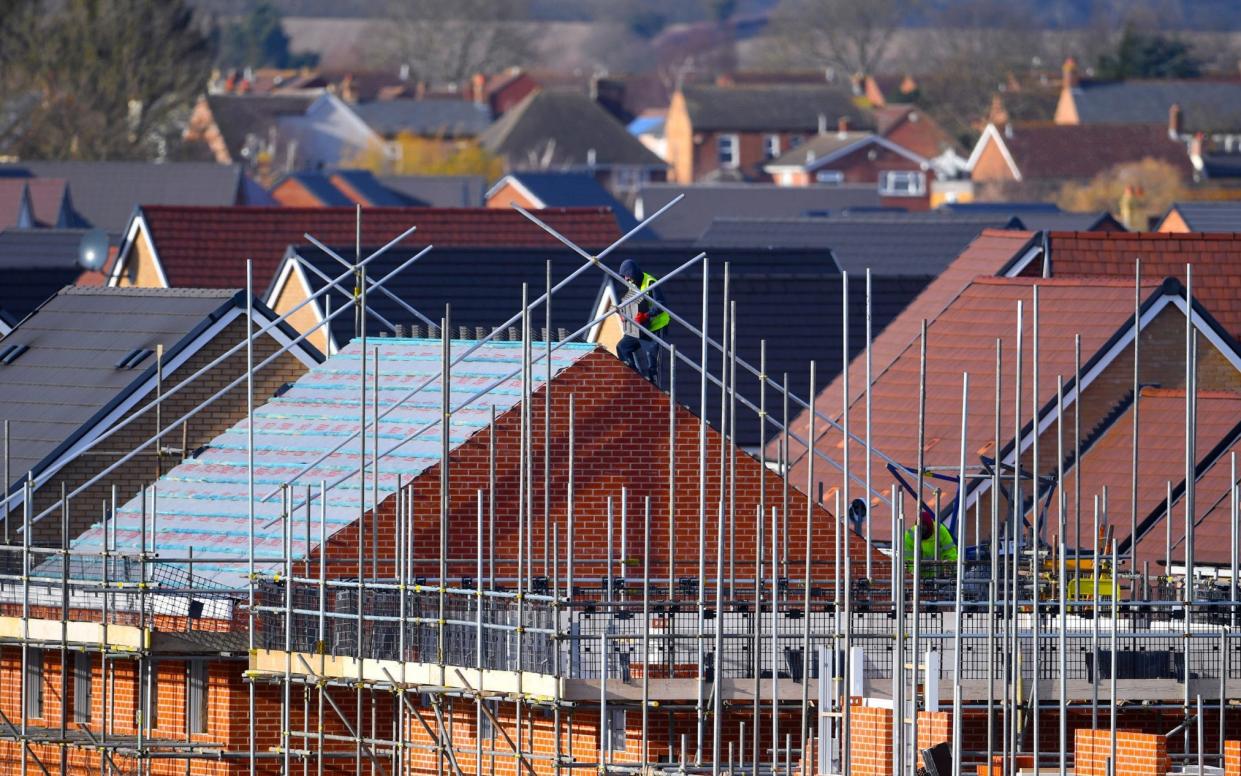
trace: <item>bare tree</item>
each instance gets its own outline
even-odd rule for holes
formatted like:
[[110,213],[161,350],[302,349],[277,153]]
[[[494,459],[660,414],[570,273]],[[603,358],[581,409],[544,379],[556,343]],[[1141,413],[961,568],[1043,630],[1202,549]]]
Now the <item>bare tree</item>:
[[534,57],[536,33],[529,21],[527,3],[522,0],[420,0],[416,3],[396,0],[387,19],[375,23],[376,62],[391,66],[409,65],[414,77],[432,84],[461,83],[477,73],[492,73],[514,66],[526,65]]
[[843,75],[873,73],[882,65],[895,31],[917,0],[784,0],[773,15],[772,34],[781,44],[780,48],[802,64],[811,63],[836,69]]

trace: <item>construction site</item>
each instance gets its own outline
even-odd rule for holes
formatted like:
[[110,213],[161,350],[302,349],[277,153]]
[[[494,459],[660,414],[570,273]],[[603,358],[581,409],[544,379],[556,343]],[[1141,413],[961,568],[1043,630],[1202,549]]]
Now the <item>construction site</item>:
[[[382,247],[363,246],[361,208],[354,246],[330,246],[305,235],[336,267],[312,296],[279,316],[263,305],[250,273],[230,340],[187,368],[158,351],[150,400],[116,408],[110,431],[65,448],[57,471],[25,474],[4,427],[5,537],[0,573],[0,772],[7,774],[308,774],[569,776],[576,773],[930,776],[1241,774],[1237,452],[1241,424],[1241,352],[1213,306],[1196,296],[1199,267],[1131,253],[1111,277],[1073,275],[1044,240],[1030,238],[1001,271],[949,270],[881,334],[872,330],[870,273],[840,282],[839,321],[842,362],[779,375],[737,353],[753,346],[733,303],[728,256],[686,249],[681,266],[638,289],[616,271],[631,238],[679,203],[675,198],[604,250],[582,248],[524,209],[530,230],[545,230],[580,258],[576,269],[512,291],[511,318],[485,330],[455,322],[452,308],[420,311],[385,287],[390,279],[419,273],[416,224]],[[630,313],[608,305],[578,331],[556,330],[551,311],[561,289],[585,275],[648,302],[668,280],[701,289],[661,303],[688,348],[652,337],[653,381],[623,363],[591,334]],[[353,320],[351,341],[299,367],[289,356],[319,328]],[[238,414],[202,439],[190,439],[186,426],[229,402]],[[350,298],[303,326],[297,310],[330,294]],[[23,364],[20,345],[0,345],[0,370]],[[759,445],[737,443],[737,422],[758,423]]]

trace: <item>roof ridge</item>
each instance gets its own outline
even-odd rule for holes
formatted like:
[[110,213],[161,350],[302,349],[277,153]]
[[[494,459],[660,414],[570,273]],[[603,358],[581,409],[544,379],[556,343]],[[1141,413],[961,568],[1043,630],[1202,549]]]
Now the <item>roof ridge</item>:
[[[1065,278],[1021,277],[996,277],[988,275],[976,277],[970,285],[1030,286],[1053,287],[1117,287],[1132,288],[1134,284],[1132,280],[1111,278],[1099,276]],[[1164,283],[1162,278],[1156,279],[1152,276],[1151,278],[1143,278],[1141,284],[1143,288],[1157,289]]]
[[135,296],[187,297],[202,298],[229,298],[241,292],[243,289],[226,289],[183,287],[164,288],[148,287],[71,286],[66,286],[59,291],[59,295],[90,295]]

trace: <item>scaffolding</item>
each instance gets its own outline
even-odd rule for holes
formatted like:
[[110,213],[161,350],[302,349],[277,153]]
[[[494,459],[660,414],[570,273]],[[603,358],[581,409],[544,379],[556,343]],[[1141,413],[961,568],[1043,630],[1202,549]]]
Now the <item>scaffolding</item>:
[[[367,266],[414,233],[412,228],[365,258],[359,236],[352,262],[307,234],[344,269],[317,293],[233,347],[85,447],[90,450],[236,353],[246,352],[246,372],[180,419],[159,419],[155,435],[37,514],[32,493],[56,483],[31,476],[5,498],[6,513],[21,505],[20,544],[3,545],[8,573],[0,574],[0,645],[20,652],[19,720],[0,713],[0,740],[19,750],[20,772],[165,773],[168,764],[221,763],[239,773],[573,773],[853,774],[852,718],[859,702],[886,704],[892,713],[891,774],[912,774],[919,766],[918,710],[951,710],[952,776],[972,764],[998,763],[1002,776],[1016,776],[1025,757],[1063,774],[1071,765],[1070,726],[1111,730],[1111,763],[1116,763],[1118,717],[1137,709],[1170,714],[1181,765],[1221,765],[1241,664],[1237,638],[1238,498],[1235,458],[1227,492],[1202,495],[1230,504],[1230,567],[1210,568],[1194,564],[1195,460],[1186,452],[1184,565],[1154,576],[1120,551],[1104,501],[1095,496],[1088,544],[1069,541],[1083,514],[1045,486],[1036,443],[1032,467],[967,463],[968,396],[970,375],[961,375],[961,441],[956,461],[893,461],[871,445],[871,298],[867,273],[864,429],[815,409],[816,364],[809,364],[810,394],[800,398],[772,374],[737,357],[738,322],[726,262],[718,324],[709,309],[710,259],[700,252],[633,298],[644,299],[671,277],[701,268],[702,296],[698,319],[672,305],[666,311],[701,344],[695,355],[658,340],[667,380],[667,459],[667,514],[622,488],[607,497],[606,514],[575,514],[575,396],[568,397],[564,522],[551,517],[552,354],[589,333],[609,312],[557,340],[533,337],[540,312],[552,332],[550,309],[558,289],[590,270],[626,284],[603,260],[673,206],[675,199],[603,251],[588,253],[523,209],[525,216],[583,259],[579,268],[534,297],[523,286],[520,310],[484,337],[453,345],[451,309],[435,320],[392,295],[384,285],[432,249],[418,251],[384,278],[368,277]],[[193,548],[183,555],[159,550],[159,482],[143,488],[137,546],[119,536],[116,497],[103,506],[102,551],[73,549],[67,527],[75,496],[152,447],[226,392],[244,384],[248,394],[246,492],[249,528],[245,558]],[[353,314],[361,347],[357,425],[352,433],[273,487],[255,481],[254,378],[280,351],[255,364],[254,338],[336,288],[351,290],[356,304],[334,310],[287,349],[339,316]],[[517,499],[497,503],[496,411],[492,409],[489,468],[474,496],[475,525],[451,524],[450,418],[514,379],[520,382]],[[367,368],[369,295],[389,296],[441,340],[436,372],[389,403],[379,402],[378,367]],[[949,564],[908,556],[899,537],[910,516],[946,512],[926,483],[928,471],[955,472],[956,483],[983,480],[1010,500],[969,516],[963,497],[952,505],[962,552]],[[379,478],[388,456],[439,427],[438,515],[422,509],[409,480],[381,498]],[[206,739],[206,666],[223,664],[245,690],[244,741]],[[519,325],[521,366],[457,401],[449,381],[458,364]],[[757,505],[743,515],[731,432],[738,414],[751,411],[762,421]],[[328,493],[350,483],[360,494],[349,563],[326,560]],[[719,391],[719,421],[700,417],[695,450],[679,450],[675,371],[698,376],[700,408]],[[439,389],[440,418],[411,435],[381,441],[379,422],[425,389]],[[184,667],[184,735],[172,735],[154,723],[166,663]],[[38,726],[33,666],[47,651],[59,657],[59,718]],[[1197,340],[1186,304],[1186,451],[1194,450]],[[258,505],[279,500],[280,553],[257,550]],[[816,427],[832,427],[867,450],[862,464],[815,446]],[[872,452],[919,483],[908,493],[875,489]],[[332,480],[304,481],[317,464],[353,445],[358,467]],[[1031,421],[1039,421],[1038,288],[1033,297]],[[497,514],[516,514],[516,554],[496,557]],[[32,526],[45,518],[65,525],[60,548],[31,546]],[[925,451],[926,321],[921,332],[917,449]],[[604,526],[604,555],[582,553],[574,531],[589,523]],[[118,719],[118,674],[135,678],[134,719]],[[816,465],[839,471],[842,484],[826,502],[814,493]],[[675,503],[697,507],[691,547],[678,538]],[[806,483],[788,478],[790,443],[809,449]],[[473,530],[474,557],[451,556],[448,532]],[[101,718],[70,684],[96,675]],[[236,566],[245,584],[221,587],[202,567]],[[843,283],[843,395],[848,398],[849,304]],[[887,511],[893,539],[887,546],[871,538],[878,511]],[[1022,402],[1022,308],[1019,302],[1015,396]],[[676,474],[691,460],[698,494],[678,490]],[[378,551],[380,507],[390,510],[395,531]],[[1064,428],[1057,421],[1056,482],[1064,482]],[[1056,725],[1060,746],[1045,751],[1039,725]],[[435,547],[417,546],[413,537],[430,524],[439,535]],[[858,492],[873,506],[851,522],[848,508]],[[965,721],[986,731],[971,749],[962,734]],[[791,429],[790,411],[808,414],[804,436]],[[995,450],[1003,444],[996,380]],[[665,535],[666,556],[652,556],[652,541]],[[754,544],[739,550],[738,530],[754,535]],[[1022,492],[1035,495],[1028,526]],[[535,438],[544,440],[541,466],[534,460]],[[254,306],[253,279],[247,267],[247,302]],[[830,543],[816,546],[825,516]],[[532,410],[544,401],[541,429]],[[1045,491],[1054,509],[1037,509]],[[276,718],[274,737],[259,729]],[[996,376],[1004,366],[997,340]]]

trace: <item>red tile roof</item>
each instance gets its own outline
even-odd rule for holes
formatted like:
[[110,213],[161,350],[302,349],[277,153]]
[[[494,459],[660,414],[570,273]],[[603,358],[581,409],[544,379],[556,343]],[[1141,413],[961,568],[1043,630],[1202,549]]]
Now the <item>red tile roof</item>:
[[[1024,302],[1023,336],[1024,340],[1023,395],[1030,396],[1031,321],[1032,287],[1039,286],[1040,325],[1038,394],[1041,405],[1054,396],[1057,376],[1073,374],[1074,336],[1081,334],[1083,363],[1101,349],[1131,318],[1133,307],[1133,282],[1106,280],[1060,280],[977,278],[927,327],[926,465],[956,466],[958,458],[962,372],[970,373],[967,463],[977,464],[979,453],[994,456],[993,441],[996,338],[1003,342],[1001,425],[1004,444],[1012,438],[1016,304]],[[872,390],[872,445],[906,466],[917,466],[917,411],[920,343],[913,342],[876,378]],[[818,449],[841,463],[843,457],[841,434],[833,429],[824,435],[820,421]],[[828,488],[840,485],[841,473],[821,459],[815,461],[815,479]],[[872,458],[872,483],[876,491],[888,492],[893,481],[880,457]],[[885,539],[890,535],[888,508],[875,508],[871,524],[874,538]],[[851,431],[862,439],[864,428],[864,402],[856,399],[850,407]],[[865,465],[863,444],[852,443],[850,473],[862,478]],[[807,481],[806,461],[795,464],[791,481],[799,486]],[[956,493],[950,482],[934,482],[944,490],[943,503],[945,507]],[[861,495],[862,489],[855,481],[850,484],[850,498]],[[1029,400],[1023,400],[1024,423],[1029,419]],[[802,450],[794,448],[791,453],[795,460]]]
[[1193,264],[1193,296],[1235,337],[1241,336],[1241,233],[1185,234],[1143,233],[1096,233],[1051,232],[1050,236],[1052,276],[1059,278],[1109,277],[1133,280],[1136,258],[1142,259],[1142,276],[1154,279],[1173,277],[1185,282],[1185,264]]
[[1024,179],[1077,179],[1090,178],[1117,165],[1152,158],[1172,164],[1187,179],[1193,171],[1185,145],[1169,137],[1166,124],[1094,124],[1066,125],[1034,123],[1012,125],[1011,135],[1000,132],[1004,143]]
[[[1183,389],[1143,388],[1139,404],[1137,521],[1139,526],[1138,562],[1165,558],[1165,522],[1161,518],[1143,531],[1141,527],[1148,517],[1164,503],[1168,482],[1175,489],[1184,479],[1184,438],[1185,393]],[[1092,498],[1107,488],[1107,513],[1117,541],[1123,544],[1131,535],[1133,409],[1131,405],[1083,452],[1080,473],[1083,489],[1081,498],[1082,548],[1090,547],[1093,518]],[[1199,392],[1196,458],[1200,460],[1223,440],[1231,435],[1241,419],[1241,394],[1222,392]],[[1076,546],[1076,472],[1068,467],[1063,485],[1068,511],[1067,541],[1070,547]],[[1205,497],[1197,499],[1199,513],[1203,514],[1218,495],[1199,485]],[[1174,514],[1173,541],[1183,534],[1183,515]],[[1227,474],[1221,489],[1227,490]],[[1054,507],[1048,515],[1054,521]],[[1053,531],[1044,535],[1051,540]]]
[[[872,376],[879,376],[908,347],[918,339],[922,319],[932,321],[962,293],[977,277],[995,276],[1027,250],[1035,236],[1032,232],[995,229],[986,229],[895,318],[875,336],[871,348]],[[825,415],[839,419],[842,412],[843,376],[838,375],[816,398],[816,410]],[[852,360],[849,368],[850,392],[855,399],[865,393],[865,353]],[[804,435],[808,429],[809,416],[802,412],[791,425],[795,434]],[[768,455],[777,455],[778,438],[772,442]],[[854,320],[850,326],[864,327],[864,320]]]
[[[354,244],[356,217],[354,208],[206,207],[146,206],[140,208],[169,284],[174,287],[234,288],[245,285],[245,259],[253,259],[256,288],[267,285],[289,244],[304,244],[306,232],[330,246]],[[540,247],[560,244],[515,210],[475,208],[367,208],[362,211],[362,244],[382,245],[414,225],[419,229],[406,241],[407,245]],[[605,208],[542,209],[537,216],[568,238],[585,247],[603,247],[620,237],[615,216]]]

